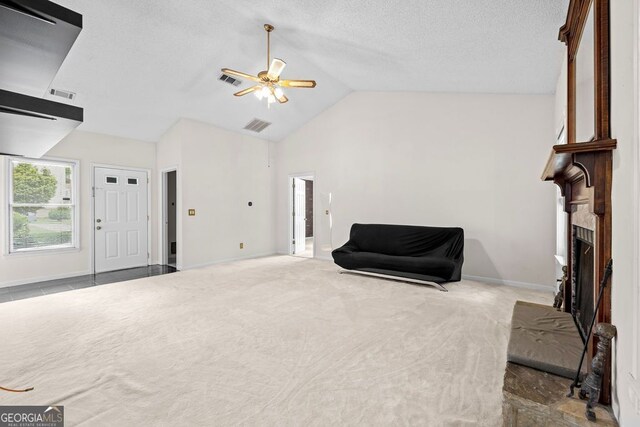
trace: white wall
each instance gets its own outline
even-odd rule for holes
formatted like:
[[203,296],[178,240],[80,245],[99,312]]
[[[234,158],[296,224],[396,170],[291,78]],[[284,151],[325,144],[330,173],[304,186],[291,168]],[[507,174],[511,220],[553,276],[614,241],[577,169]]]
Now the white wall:
[[[51,279],[91,273],[92,241],[93,226],[91,217],[92,205],[91,185],[92,163],[96,163],[154,170],[155,166],[155,144],[92,133],[74,131],[49,151],[46,156],[76,160],[80,160],[79,203],[80,225],[80,250],[61,253],[45,253],[7,254],[6,243],[8,226],[6,207],[8,203],[6,192],[7,180],[6,162],[0,157],[0,198],[3,202],[3,208],[0,217],[3,223],[0,227],[0,240],[4,248],[0,261],[0,287]],[[152,238],[152,263],[157,262],[155,247],[156,236],[154,232],[157,228],[155,210],[151,208]],[[156,183],[153,178],[151,182],[152,206],[155,206]],[[156,175],[152,173],[152,178]]]
[[[274,253],[272,173],[269,156],[269,143],[259,139],[231,132],[197,121],[182,119],[169,130],[158,144],[158,171],[177,165],[178,172],[178,268],[191,268],[227,260],[260,256]],[[196,209],[196,216],[187,216],[188,209]],[[239,243],[244,243],[244,249],[240,249]],[[247,206],[250,200],[254,206]]]
[[638,360],[640,332],[637,315],[640,308],[638,274],[638,252],[636,244],[638,240],[638,212],[634,212],[634,201],[638,201],[640,189],[637,185],[637,173],[638,139],[635,133],[638,120],[638,111],[633,102],[639,88],[635,83],[635,74],[638,70],[634,58],[637,47],[637,0],[631,1],[612,1],[610,6],[611,16],[611,116],[612,136],[617,139],[618,145],[614,152],[612,202],[612,250],[613,254],[612,301],[612,321],[618,331],[614,352],[614,404],[621,426],[640,426],[640,374]]
[[[416,224],[438,226],[462,226],[465,231],[465,261],[463,274],[505,281],[554,286],[555,218],[555,186],[539,181],[554,138],[554,96],[439,94],[403,92],[389,93],[357,92],[348,96],[277,145],[277,247],[279,252],[288,252],[289,204],[288,175],[301,172],[315,172],[315,233],[318,257],[329,258],[332,249],[340,246],[347,240],[351,224],[355,222]],[[329,229],[329,194],[332,194],[331,213],[334,229]]]

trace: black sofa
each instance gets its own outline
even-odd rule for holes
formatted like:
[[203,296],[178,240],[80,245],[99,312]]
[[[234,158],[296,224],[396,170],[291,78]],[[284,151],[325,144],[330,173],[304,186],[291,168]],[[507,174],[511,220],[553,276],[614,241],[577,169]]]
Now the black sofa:
[[352,224],[349,242],[332,252],[335,263],[345,269],[360,273],[369,273],[375,275],[394,276],[413,281],[443,283],[461,280],[461,273],[463,261],[464,233],[463,228],[453,227],[434,227],[379,224],[356,224]]

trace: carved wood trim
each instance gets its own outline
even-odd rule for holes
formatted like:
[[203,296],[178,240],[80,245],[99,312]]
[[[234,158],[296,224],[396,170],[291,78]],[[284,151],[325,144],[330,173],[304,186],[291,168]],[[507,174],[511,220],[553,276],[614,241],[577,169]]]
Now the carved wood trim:
[[597,23],[594,28],[595,38],[594,45],[595,53],[594,58],[596,62],[595,67],[596,72],[594,77],[595,81],[595,138],[599,140],[610,138],[610,52],[609,45],[610,39],[609,4],[609,0],[595,0],[594,7],[594,23]]
[[587,142],[575,144],[568,144],[554,145],[553,149],[555,153],[579,153],[586,152],[607,151],[611,151],[617,147],[617,140],[613,139],[604,139],[600,140],[596,140],[591,142]]
[[[559,186],[565,198],[565,212],[570,214],[568,220],[570,226],[573,205],[588,203],[589,211],[596,216],[594,275],[596,282],[594,286],[594,297],[599,291],[599,282],[607,262],[611,256],[611,202],[612,152],[616,147],[616,141],[611,139],[610,120],[610,37],[609,0],[570,0],[565,24],[560,28],[559,38],[567,47],[567,117],[566,130],[568,143],[564,145],[554,145],[542,175],[543,180],[552,181]],[[590,7],[593,7],[594,39],[594,140],[587,142],[576,141],[576,71],[575,60]],[[612,279],[611,285],[606,287],[598,316],[598,321],[610,323],[611,315],[611,289],[614,284]],[[610,404],[610,390],[611,368],[609,364],[605,372],[600,403]],[[571,265],[571,233],[567,236],[569,252],[567,262]],[[571,298],[565,296],[565,307],[571,306]],[[595,350],[593,338],[589,349]]]
[[[607,139],[603,140],[598,140],[586,143],[554,145],[542,175],[542,179],[548,181],[561,179],[560,177],[571,174],[571,167],[574,163],[578,155],[582,155],[592,153],[608,152],[616,148],[617,144],[617,140],[613,139]],[[578,166],[582,169],[583,165],[581,162]]]

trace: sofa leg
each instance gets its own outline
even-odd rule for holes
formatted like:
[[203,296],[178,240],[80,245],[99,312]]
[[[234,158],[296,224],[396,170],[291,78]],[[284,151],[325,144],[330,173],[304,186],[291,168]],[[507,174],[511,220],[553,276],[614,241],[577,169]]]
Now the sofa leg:
[[426,285],[434,287],[439,290],[445,292],[449,291],[441,285],[435,282],[402,277],[364,271],[354,270],[340,270],[338,274],[356,274],[369,276],[387,279],[396,281],[412,283]]

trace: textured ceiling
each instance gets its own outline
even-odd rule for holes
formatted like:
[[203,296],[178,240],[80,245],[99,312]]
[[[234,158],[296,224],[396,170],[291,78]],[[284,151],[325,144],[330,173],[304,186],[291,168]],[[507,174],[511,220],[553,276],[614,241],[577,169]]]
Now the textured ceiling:
[[[568,0],[352,0],[348,1],[294,0],[277,1],[217,0],[170,1],[166,0],[54,0],[84,15],[84,28],[53,83],[53,87],[78,93],[76,104],[85,108],[85,121],[81,129],[155,142],[180,116],[195,119],[243,133],[242,127],[255,117],[274,123],[259,136],[279,141],[353,90],[513,93],[554,93],[563,50],[556,33],[563,22]],[[238,88],[218,81],[220,67],[227,67],[255,74],[265,68],[265,34],[261,25],[268,22],[277,26],[272,38],[272,55],[284,59],[287,63],[283,78],[317,79],[317,89],[288,89],[289,104],[267,106],[252,96],[234,98],[232,92],[248,87],[246,82]]]

